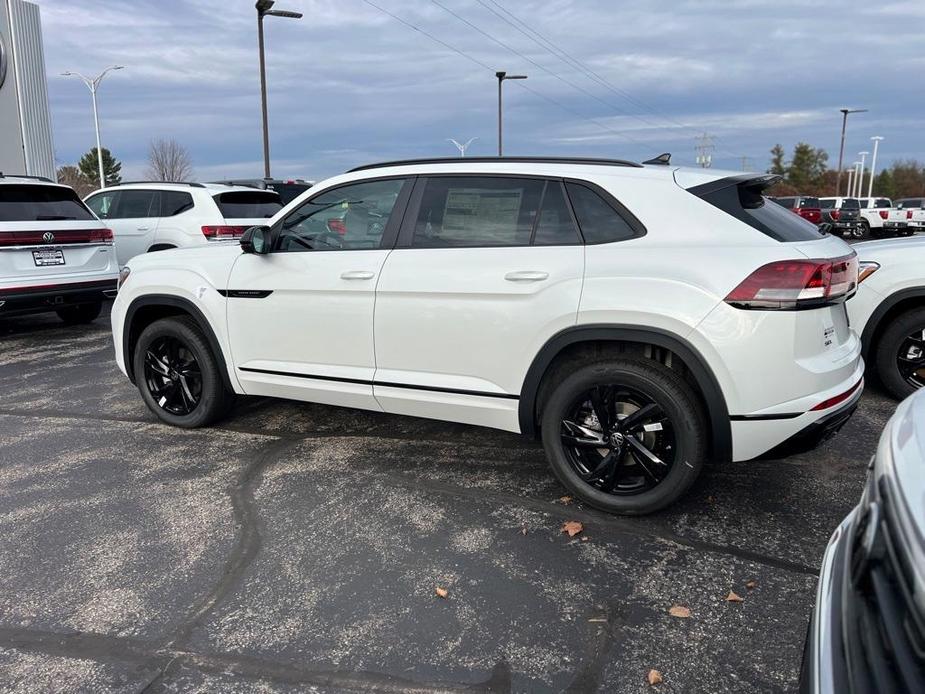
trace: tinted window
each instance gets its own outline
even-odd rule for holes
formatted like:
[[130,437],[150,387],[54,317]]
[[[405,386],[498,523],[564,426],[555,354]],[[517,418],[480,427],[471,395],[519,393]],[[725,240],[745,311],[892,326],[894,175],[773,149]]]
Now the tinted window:
[[286,205],[311,187],[309,184],[295,183],[269,183],[266,188],[273,190],[280,196],[280,200],[283,205]]
[[113,192],[107,192],[94,195],[86,200],[87,206],[101,219],[109,218],[113,208],[116,194]]
[[175,216],[194,208],[194,204],[193,198],[190,193],[178,191],[161,191],[161,216],[166,217]]
[[523,246],[530,244],[535,220],[545,182],[531,179],[496,177],[436,177],[426,182],[414,231],[412,246],[433,248],[448,247]]
[[569,197],[583,237],[586,243],[590,244],[614,242],[629,239],[639,235],[626,219],[596,192],[586,186],[570,182],[566,184]]
[[835,199],[824,199],[820,201],[821,209],[835,209]]
[[733,183],[717,190],[710,184],[704,187],[708,192],[700,193],[697,186],[688,190],[723,211],[773,239],[783,242],[817,240],[823,237],[814,224],[778,205],[771,204],[771,200],[761,195],[761,190],[748,186],[747,182],[739,185]]
[[213,196],[223,217],[228,218],[247,218],[260,219],[273,217],[282,207],[278,194],[274,192],[256,191],[227,192]]
[[122,190],[115,193],[114,209],[108,217],[115,219],[156,217],[159,215],[158,204],[158,192],[151,190]]
[[856,199],[846,199],[842,201],[841,209],[860,209],[859,201]]
[[892,208],[892,203],[889,199],[883,198],[877,198],[874,204],[874,208]]
[[548,181],[543,195],[540,214],[533,236],[533,245],[567,245],[579,243],[580,239],[574,224],[563,189],[563,184],[558,181]]
[[0,221],[86,220],[95,219],[71,188],[55,186],[3,184],[0,188]]
[[916,209],[922,207],[922,199],[904,199],[897,202],[896,207],[899,209]]
[[793,209],[795,205],[796,199],[794,198],[772,198],[773,202],[774,202],[788,209]]
[[299,206],[285,217],[280,225],[276,249],[280,251],[332,250],[369,249],[378,248],[396,201],[404,183],[403,178],[354,184],[326,191]]
[[819,208],[820,204],[819,199],[814,197],[806,197],[804,198],[800,198],[800,202],[799,206],[802,210],[802,208]]

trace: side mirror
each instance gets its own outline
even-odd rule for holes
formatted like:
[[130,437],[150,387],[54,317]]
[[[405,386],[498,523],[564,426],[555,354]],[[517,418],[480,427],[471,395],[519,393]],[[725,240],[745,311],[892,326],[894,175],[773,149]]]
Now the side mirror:
[[833,227],[832,223],[822,223],[817,226],[819,232],[825,235],[830,234]]
[[253,254],[267,254],[270,249],[270,227],[266,226],[252,226],[246,230],[240,238],[240,244],[243,252]]

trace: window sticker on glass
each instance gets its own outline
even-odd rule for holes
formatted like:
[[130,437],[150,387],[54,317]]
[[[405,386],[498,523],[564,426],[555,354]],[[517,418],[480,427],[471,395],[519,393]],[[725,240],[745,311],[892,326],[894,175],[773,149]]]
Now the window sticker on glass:
[[448,191],[443,218],[442,233],[454,236],[463,235],[477,225],[483,237],[496,239],[502,243],[507,243],[511,228],[516,228],[522,200],[522,189],[502,190],[470,189],[452,189]]

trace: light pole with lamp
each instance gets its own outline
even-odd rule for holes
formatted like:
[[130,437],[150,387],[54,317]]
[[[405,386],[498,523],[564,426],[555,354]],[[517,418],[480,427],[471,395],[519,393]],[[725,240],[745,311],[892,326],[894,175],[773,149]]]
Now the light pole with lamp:
[[498,71],[495,73],[498,80],[498,157],[503,156],[503,151],[502,112],[502,85],[505,80],[520,80],[527,79],[527,75],[509,75],[504,71]]
[[868,151],[864,151],[857,153],[861,156],[860,169],[860,176],[856,183],[856,188],[855,197],[859,198],[863,189],[863,185],[865,173],[866,158],[869,153]]
[[843,120],[841,132],[841,140],[839,154],[838,168],[836,180],[836,196],[841,194],[840,188],[840,184],[842,173],[843,155],[846,131],[846,126],[847,116],[851,113],[856,113],[867,112],[867,109],[855,109],[843,108],[839,111],[843,114]]
[[286,18],[299,19],[303,16],[302,13],[282,10],[271,10],[276,0],[257,0],[255,6],[258,18],[258,38],[262,112],[263,144],[265,178],[270,179],[269,139],[265,59],[263,21],[264,16],[273,16]]
[[872,197],[872,188],[874,179],[877,155],[879,142],[885,139],[881,136],[874,136],[870,139],[874,142],[869,184],[867,194],[868,198]]
[[99,122],[97,103],[97,92],[100,84],[104,77],[108,72],[122,69],[125,67],[117,64],[106,68],[96,78],[89,78],[75,71],[69,71],[62,73],[62,76],[75,76],[82,80],[91,92],[97,149],[97,155],[99,172],[100,188],[104,188],[106,185],[103,163]]

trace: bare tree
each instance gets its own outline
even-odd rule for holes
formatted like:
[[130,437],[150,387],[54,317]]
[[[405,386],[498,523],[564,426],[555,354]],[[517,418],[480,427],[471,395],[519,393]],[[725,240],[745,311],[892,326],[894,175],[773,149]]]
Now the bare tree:
[[192,177],[193,169],[188,151],[173,139],[158,139],[150,141],[148,157],[149,161],[146,176],[149,180],[172,181],[187,181]]
[[83,175],[77,166],[69,165],[63,165],[58,168],[56,178],[59,183],[70,186],[82,198],[97,188],[97,186]]

